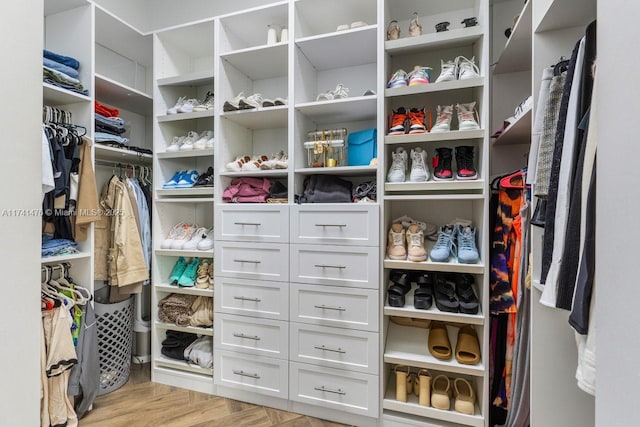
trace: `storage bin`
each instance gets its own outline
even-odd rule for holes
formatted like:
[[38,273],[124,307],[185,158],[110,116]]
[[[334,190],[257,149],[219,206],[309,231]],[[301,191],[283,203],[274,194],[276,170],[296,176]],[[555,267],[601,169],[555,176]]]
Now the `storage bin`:
[[349,134],[347,147],[348,157],[347,166],[368,166],[372,159],[377,157],[377,130],[373,128],[355,132]]

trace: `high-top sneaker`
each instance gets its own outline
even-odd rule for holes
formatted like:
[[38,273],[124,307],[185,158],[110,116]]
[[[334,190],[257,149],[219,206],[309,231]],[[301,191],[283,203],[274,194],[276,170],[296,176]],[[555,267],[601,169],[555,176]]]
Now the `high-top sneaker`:
[[450,81],[456,80],[457,76],[457,65],[455,61],[450,61],[445,62],[441,59],[441,72],[435,83]]
[[440,106],[440,104],[437,108],[437,115],[436,122],[432,128],[430,132],[445,132],[450,131],[450,126],[453,113],[453,105]]
[[405,238],[406,240],[405,230],[402,224],[394,223],[390,228],[388,234],[387,251],[387,255],[389,259],[396,260],[406,260],[407,256],[407,252]]
[[392,163],[388,172],[387,177],[387,182],[397,183],[401,182],[405,182],[407,166],[408,162],[408,154],[403,147],[398,147],[395,152],[392,153]]
[[444,147],[436,149],[435,154],[432,161],[434,170],[434,180],[439,181],[445,181],[453,179],[453,174],[451,165],[452,163],[452,149]]
[[457,169],[457,179],[462,180],[472,180],[477,178],[477,171],[474,165],[474,146],[460,146],[455,148],[455,153]]
[[424,244],[424,233],[422,229],[416,224],[412,224],[406,231],[407,249],[407,258],[409,261],[416,262],[426,261],[427,257],[427,253]]
[[426,119],[424,110],[420,110],[416,108],[413,108],[409,111],[408,116],[410,123],[410,127],[409,134],[417,134],[426,133],[425,119]]
[[458,74],[458,80],[465,80],[480,77],[479,69],[475,63],[475,56],[470,60],[463,56],[458,56],[455,60],[457,64]]
[[477,113],[475,109],[476,101],[468,103],[462,104],[457,104],[456,107],[458,116],[459,126],[459,131],[471,130],[475,130],[480,129],[477,119]]
[[412,71],[408,75],[408,82],[409,86],[425,85],[430,83],[430,73],[431,67],[424,67],[416,65]]
[[409,181],[412,182],[421,182],[428,181],[430,176],[429,170],[427,166],[427,155],[426,151],[418,147],[411,150],[411,157],[412,163]]
[[388,135],[404,135],[406,132],[405,123],[407,119],[407,113],[404,107],[399,107],[398,110],[393,112],[391,126]]
[[457,231],[458,251],[457,255],[459,263],[477,263],[479,256],[475,241],[476,228],[469,225],[457,225]]

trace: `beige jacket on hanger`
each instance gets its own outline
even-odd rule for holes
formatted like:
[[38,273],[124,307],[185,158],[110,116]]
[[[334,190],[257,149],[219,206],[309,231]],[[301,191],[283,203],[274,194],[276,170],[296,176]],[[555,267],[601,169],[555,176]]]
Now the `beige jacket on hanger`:
[[95,175],[92,163],[91,150],[91,141],[87,138],[83,137],[83,143],[80,147],[79,184],[76,211],[77,214],[71,218],[74,231],[74,237],[75,241],[86,241],[91,223],[99,221],[100,217],[98,211],[100,207],[98,199],[98,195]]

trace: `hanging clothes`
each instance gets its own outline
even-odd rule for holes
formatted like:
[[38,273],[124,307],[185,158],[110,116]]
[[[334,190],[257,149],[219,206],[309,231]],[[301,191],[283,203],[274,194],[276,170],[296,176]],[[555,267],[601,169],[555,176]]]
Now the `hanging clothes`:
[[91,157],[91,140],[83,136],[83,143],[80,147],[80,162],[78,172],[79,177],[78,190],[78,195],[76,207],[76,214],[72,218],[74,229],[74,237],[75,241],[86,241],[91,224],[99,220],[99,209],[98,194],[96,184],[96,180]]

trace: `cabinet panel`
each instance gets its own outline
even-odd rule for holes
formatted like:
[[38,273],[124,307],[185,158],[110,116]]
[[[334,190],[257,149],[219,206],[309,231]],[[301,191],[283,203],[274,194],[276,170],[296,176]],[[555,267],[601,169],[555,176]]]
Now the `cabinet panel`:
[[258,321],[249,317],[220,314],[216,314],[215,319],[215,348],[285,359],[288,357],[288,323],[281,321],[262,319]]
[[221,205],[216,207],[215,224],[216,239],[230,241],[249,241],[262,242],[289,243],[289,206],[267,205],[257,207],[253,206]]
[[293,206],[291,213],[291,235],[292,243],[306,243],[352,245],[369,246],[377,246],[379,241],[379,205],[359,205],[339,207],[333,206],[303,205],[305,206]]
[[214,306],[216,313],[223,313],[281,320],[289,320],[289,287],[287,283],[250,280],[222,277],[216,277]]
[[216,243],[216,253],[215,272],[216,276],[279,281],[287,282],[289,278],[288,266],[286,261],[289,256],[289,245],[268,243],[239,243],[222,241]]
[[214,380],[215,384],[286,399],[288,395],[288,362],[284,360],[235,353],[219,350],[214,352],[215,367],[214,372]]

